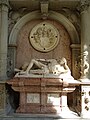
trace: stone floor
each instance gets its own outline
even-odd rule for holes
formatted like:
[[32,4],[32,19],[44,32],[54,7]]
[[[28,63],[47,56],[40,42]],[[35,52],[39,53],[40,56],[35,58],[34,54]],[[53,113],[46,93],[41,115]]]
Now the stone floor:
[[62,120],[60,119],[67,120],[74,120],[72,119],[77,120],[81,119],[82,118],[78,117],[76,113],[72,112],[73,113],[68,113],[68,110],[65,114],[65,112],[59,115],[58,113],[58,115],[46,114],[18,114],[14,113],[14,114],[7,116],[3,116],[5,117],[1,116],[0,119],[1,120]]
[[25,114],[13,113],[10,115],[3,115],[5,114],[1,115],[0,116],[0,120],[62,120],[60,119],[67,120],[90,120],[90,118],[85,118],[85,119],[80,117],[80,115],[79,117],[77,113],[70,110],[70,109],[67,109],[63,110],[64,111],[60,114],[53,115],[51,114]]
[[46,115],[26,115],[28,116],[24,115],[22,116],[8,116],[0,117],[0,120],[62,120],[60,119],[67,120],[90,120],[90,119],[86,118],[88,119],[78,118],[63,118],[60,116],[54,117],[56,116]]

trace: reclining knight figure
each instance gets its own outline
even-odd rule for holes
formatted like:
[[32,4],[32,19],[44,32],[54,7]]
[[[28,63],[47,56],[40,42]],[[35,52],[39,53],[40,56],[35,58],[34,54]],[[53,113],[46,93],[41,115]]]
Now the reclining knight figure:
[[[29,75],[31,72],[30,71],[34,71],[31,73],[36,74],[47,74],[62,75],[60,74],[64,75],[68,75],[71,76],[71,72],[67,64],[67,62],[65,58],[61,58],[63,59],[57,61],[56,59],[46,59],[48,60],[44,59],[32,59],[30,63],[29,64],[25,64],[23,65],[21,70],[19,69],[15,69],[15,72],[19,72],[14,76],[21,75]],[[34,65],[38,67],[38,69],[34,69],[32,70],[32,69]]]

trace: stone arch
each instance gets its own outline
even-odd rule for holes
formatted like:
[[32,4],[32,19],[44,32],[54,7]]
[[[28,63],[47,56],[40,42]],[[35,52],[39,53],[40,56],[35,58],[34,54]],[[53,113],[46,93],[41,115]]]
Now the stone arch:
[[[71,38],[71,43],[73,44],[78,43],[76,44],[80,43],[78,34],[74,26],[66,17],[59,13],[53,11],[49,11],[49,15],[48,18],[53,19],[59,22],[65,27],[69,34]],[[39,11],[35,11],[30,13],[29,13],[22,17],[15,25],[11,32],[9,39],[9,45],[12,45],[16,46],[17,36],[19,32],[19,31],[22,27],[23,25],[32,20],[37,19],[41,19],[41,13]]]
[[[40,11],[36,11],[29,13],[22,17],[15,25],[12,30],[10,34],[9,41],[9,45],[11,46],[11,50],[10,51],[13,49],[12,53],[12,57],[10,58],[13,62],[12,68],[10,72],[10,77],[14,76],[13,75],[13,73],[15,66],[15,59],[16,55],[15,57],[16,51],[17,41],[17,37],[21,28],[28,22],[32,20],[39,19],[41,19],[41,15]],[[69,34],[71,39],[71,43],[73,44],[77,43],[76,44],[80,43],[79,39],[78,34],[74,26],[66,17],[59,13],[53,11],[49,11],[49,15],[48,18],[53,19],[59,22],[60,23],[65,27]]]

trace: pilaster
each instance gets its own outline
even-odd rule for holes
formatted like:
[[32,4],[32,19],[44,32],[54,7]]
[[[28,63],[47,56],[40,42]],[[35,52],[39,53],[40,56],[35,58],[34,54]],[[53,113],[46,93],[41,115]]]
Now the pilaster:
[[8,0],[0,0],[0,80],[6,80],[7,76],[7,50],[8,36]]
[[78,79],[80,76],[80,54],[81,48],[80,44],[71,44],[71,46],[70,46],[72,50],[72,74],[75,79]]
[[7,78],[7,50],[8,36],[8,0],[0,0],[0,115],[4,115],[6,110],[6,105],[7,107],[6,102],[6,94],[5,81]]
[[90,19],[90,0],[81,0],[81,74],[80,81],[82,82],[81,87],[81,117],[84,118],[90,118],[89,116],[90,114],[90,93],[89,95],[90,91],[90,65],[89,67],[90,61],[90,49],[89,51],[90,47],[90,31],[89,33],[90,29],[90,21],[89,23]]
[[[87,67],[88,67],[87,64],[88,66],[90,62],[89,58],[90,60],[90,49],[89,51],[90,47],[90,41],[89,43],[90,39],[90,32],[89,34],[90,28],[90,21],[89,23],[90,19],[89,17],[90,15],[90,1],[88,0],[81,0],[81,64],[83,64],[81,67],[81,79],[85,81],[85,77],[87,79],[89,79],[90,77],[90,68],[88,68],[88,70]],[[86,71],[86,69],[87,69],[87,71],[87,73],[86,74],[82,74]],[[86,55],[86,59],[85,57]],[[84,75],[84,77],[82,76]],[[83,77],[84,79],[82,79]]]
[[[80,77],[80,56],[81,48],[80,44],[71,44],[71,46],[70,46],[72,50],[72,74],[74,78],[75,79],[79,79]],[[77,91],[76,91],[72,93],[73,101],[72,106],[73,104],[73,109],[76,105],[77,100],[79,102],[77,99],[77,94],[76,96],[77,92],[76,94]],[[78,89],[79,89],[79,88],[78,87]]]

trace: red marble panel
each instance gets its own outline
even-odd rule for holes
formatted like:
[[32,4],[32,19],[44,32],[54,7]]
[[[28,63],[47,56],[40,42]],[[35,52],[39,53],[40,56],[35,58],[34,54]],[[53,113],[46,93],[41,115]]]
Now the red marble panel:
[[69,67],[71,68],[71,56],[70,41],[70,37],[68,33],[64,27],[59,23],[53,20],[46,20],[46,22],[53,24],[57,29],[59,32],[59,39],[60,37],[59,43],[56,48],[51,51],[46,53],[40,52],[34,49],[31,45],[29,41],[29,36],[30,32],[34,26],[41,22],[43,22],[43,20],[35,20],[31,21],[25,24],[20,31],[17,38],[17,44],[16,59],[16,67],[18,68],[22,66],[25,62],[30,62],[32,58],[33,59],[37,58],[40,59],[38,58],[50,59],[55,58],[53,59],[58,59],[62,57],[65,57],[67,59]]

